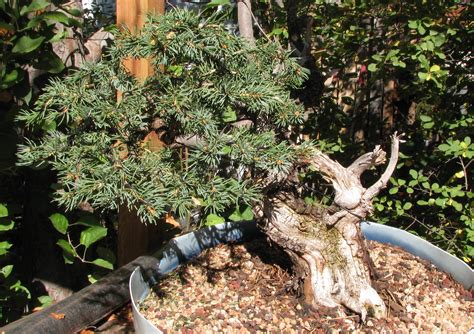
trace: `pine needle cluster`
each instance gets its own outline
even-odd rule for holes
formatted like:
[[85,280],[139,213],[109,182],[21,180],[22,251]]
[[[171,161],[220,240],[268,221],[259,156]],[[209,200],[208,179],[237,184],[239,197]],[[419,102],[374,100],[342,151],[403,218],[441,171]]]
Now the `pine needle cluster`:
[[[225,17],[218,13],[206,17],[190,11],[174,10],[162,16],[150,16],[140,33],[125,31],[118,33],[115,43],[100,63],[88,65],[64,78],[52,81],[32,109],[24,112],[19,117],[38,138],[26,141],[19,149],[19,165],[47,166],[57,172],[59,185],[55,193],[55,201],[72,211],[85,201],[97,209],[116,210],[123,205],[137,212],[144,223],[153,223],[165,213],[172,212],[184,217],[197,208],[206,213],[218,213],[243,204],[249,205],[260,198],[262,189],[259,185],[264,178],[288,171],[298,155],[284,137],[289,128],[303,122],[303,109],[290,97],[290,91],[300,86],[307,76],[306,71],[276,44],[260,42],[253,46],[237,36],[228,33],[223,24]],[[155,73],[143,82],[135,79],[122,65],[123,59],[130,58],[151,58]],[[146,138],[154,131],[164,146],[156,150]]]

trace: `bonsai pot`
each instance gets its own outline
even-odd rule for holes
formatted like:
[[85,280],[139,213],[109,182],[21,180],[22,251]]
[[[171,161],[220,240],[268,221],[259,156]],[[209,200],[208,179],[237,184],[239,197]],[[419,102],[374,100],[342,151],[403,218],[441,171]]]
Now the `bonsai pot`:
[[[151,286],[156,283],[158,278],[172,271],[180,265],[197,256],[204,250],[224,242],[241,241],[255,237],[259,232],[254,222],[245,222],[243,223],[225,223],[206,228],[177,237],[170,241],[168,245],[157,254],[160,263],[152,272],[141,270],[139,266],[134,270],[130,278],[129,288],[131,297],[135,331],[141,334],[158,334],[162,332],[148,321],[140,312],[138,304],[148,295]],[[474,272],[466,263],[428,242],[403,230],[388,226],[375,223],[363,222],[362,227],[363,234],[368,239],[397,246],[414,255],[431,262],[440,270],[450,274],[467,289],[474,287]]]

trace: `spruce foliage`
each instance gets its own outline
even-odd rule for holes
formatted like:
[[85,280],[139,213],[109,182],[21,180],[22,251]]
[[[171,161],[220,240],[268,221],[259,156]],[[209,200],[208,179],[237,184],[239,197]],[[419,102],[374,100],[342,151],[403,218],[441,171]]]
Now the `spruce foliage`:
[[[184,217],[197,207],[205,213],[216,213],[258,200],[261,195],[261,183],[267,177],[287,172],[297,157],[295,150],[285,138],[285,132],[303,122],[303,109],[290,96],[290,92],[305,80],[308,73],[278,45],[266,42],[251,46],[242,39],[227,32],[222,24],[225,17],[218,13],[207,17],[183,10],[175,10],[161,16],[150,16],[140,34],[126,31],[119,33],[106,58],[97,64],[91,64],[72,73],[64,79],[52,81],[33,109],[23,112],[19,118],[34,132],[41,133],[40,139],[27,141],[19,150],[19,165],[48,166],[57,172],[58,178],[55,200],[70,211],[85,202],[101,210],[117,210],[122,204],[137,211],[143,222],[153,223],[165,213],[171,211]],[[131,57],[152,59],[154,74],[142,83],[134,79],[122,65],[122,60]],[[159,150],[152,148],[146,137],[154,130],[167,145]]]

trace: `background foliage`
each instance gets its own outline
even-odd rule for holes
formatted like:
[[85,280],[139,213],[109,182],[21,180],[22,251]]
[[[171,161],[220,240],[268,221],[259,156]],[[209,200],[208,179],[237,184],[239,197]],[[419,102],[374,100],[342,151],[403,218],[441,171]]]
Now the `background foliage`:
[[[312,112],[305,123],[305,131],[308,137],[317,138],[342,161],[348,161],[379,143],[387,143],[388,135],[396,130],[406,134],[398,169],[391,182],[391,188],[379,196],[373,220],[410,230],[471,263],[474,252],[474,224],[472,176],[473,124],[472,97],[472,49],[468,46],[472,41],[472,3],[462,1],[303,1],[285,2],[282,8],[275,1],[259,1],[260,23],[275,40],[297,49],[299,53],[314,61],[325,82],[325,87],[309,107]],[[318,190],[308,194],[307,202],[327,201],[328,194],[323,191],[324,187],[319,183]]]
[[[82,12],[73,6],[70,1],[48,0],[0,0],[0,174],[0,324],[14,320],[32,308],[48,304],[53,300],[33,280],[48,278],[54,279],[55,274],[43,272],[58,270],[57,266],[53,269],[44,263],[54,263],[56,249],[49,247],[49,242],[56,238],[53,229],[44,224],[50,212],[58,209],[49,204],[49,190],[55,178],[47,170],[32,169],[17,169],[16,162],[17,143],[21,142],[26,129],[14,120],[20,111],[34,104],[39,94],[50,78],[60,76],[65,72],[66,66],[57,53],[66,39],[79,38],[82,25]],[[40,127],[41,132],[54,127],[52,123],[43,122]],[[65,273],[58,272],[63,278]]]

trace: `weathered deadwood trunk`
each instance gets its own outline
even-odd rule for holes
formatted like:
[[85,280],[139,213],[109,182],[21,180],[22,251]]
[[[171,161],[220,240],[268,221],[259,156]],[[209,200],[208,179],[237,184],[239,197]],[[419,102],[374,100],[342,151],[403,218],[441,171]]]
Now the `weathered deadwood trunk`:
[[362,173],[371,167],[384,163],[386,154],[379,146],[374,151],[361,156],[346,169],[321,152],[315,152],[314,156],[304,161],[304,165],[311,165],[322,173],[327,180],[331,181],[335,191],[334,203],[328,209],[318,210],[305,207],[292,194],[280,192],[268,199],[264,205],[264,220],[263,229],[270,239],[284,249],[293,259],[297,273],[304,280],[303,289],[307,303],[314,306],[339,307],[343,306],[361,315],[363,320],[368,315],[379,318],[385,316],[386,308],[383,301],[371,285],[371,264],[365,242],[360,229],[360,221],[372,211],[371,201],[386,185],[397,164],[400,138],[395,134],[392,138],[391,156],[386,170],[377,182],[368,188],[363,187],[360,180]]

